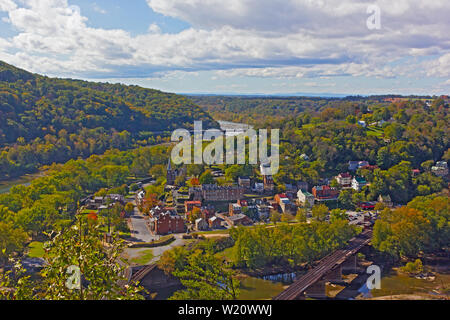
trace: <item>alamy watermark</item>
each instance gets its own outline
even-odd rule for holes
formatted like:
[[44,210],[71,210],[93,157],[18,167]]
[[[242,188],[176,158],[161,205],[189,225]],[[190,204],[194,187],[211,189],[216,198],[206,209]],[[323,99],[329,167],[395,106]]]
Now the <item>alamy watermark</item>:
[[80,290],[81,288],[81,271],[79,267],[75,265],[72,265],[67,268],[66,272],[69,276],[67,279],[65,283],[66,287],[70,290]]
[[366,25],[369,30],[380,30],[381,28],[381,9],[378,5],[374,4],[368,6],[366,12],[370,15],[366,21]]
[[370,274],[366,281],[366,285],[369,290],[377,289],[381,289],[381,270],[379,266],[377,265],[372,265],[367,268],[367,274]]
[[[259,130],[249,129],[237,135],[230,135],[233,131],[228,131],[224,132],[218,129],[213,129],[203,130],[203,126],[201,121],[194,121],[194,127],[193,138],[191,132],[185,129],[178,129],[173,132],[171,139],[172,142],[178,142],[172,151],[171,156],[172,162],[177,165],[184,164],[205,164],[209,165],[222,164],[226,164],[230,165],[237,164],[246,164],[257,165],[258,161],[265,166],[265,175],[273,175],[277,173],[279,169],[279,129],[271,129],[270,136],[270,157],[268,154],[268,129],[262,129]],[[203,141],[211,142],[203,148]],[[248,163],[246,147],[248,141]]]

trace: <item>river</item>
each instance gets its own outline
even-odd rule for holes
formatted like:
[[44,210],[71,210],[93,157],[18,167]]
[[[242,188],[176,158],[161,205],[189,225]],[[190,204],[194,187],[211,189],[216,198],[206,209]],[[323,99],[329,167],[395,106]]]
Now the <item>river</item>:
[[20,177],[16,179],[10,180],[0,181],[0,194],[4,194],[9,192],[11,188],[15,186],[22,185],[26,186],[30,185],[33,180],[37,178],[41,177],[45,174],[41,172],[38,173],[30,174],[28,174]]
[[[364,284],[359,290],[355,290],[353,296],[340,297],[346,299],[377,299],[388,300],[393,298],[410,299],[418,298],[423,299],[431,299],[445,292],[450,289],[450,275],[446,272],[433,272],[434,277],[427,279],[420,279],[402,274],[398,274],[395,270],[391,270],[381,278],[381,289],[368,290],[367,286]],[[241,279],[241,283],[239,300],[266,300],[271,299],[280,293],[296,280],[296,276],[294,273],[288,273],[269,276],[259,277],[246,276]]]
[[243,133],[249,129],[251,129],[254,127],[247,124],[242,123],[238,123],[226,121],[216,121],[219,123],[221,130],[226,132],[226,136],[236,136]]
[[256,277],[248,276],[243,277],[245,278],[240,279],[241,283],[239,300],[265,300],[270,299],[282,292],[288,285],[292,284],[296,277],[295,273],[284,273],[268,276],[264,276],[260,278]]

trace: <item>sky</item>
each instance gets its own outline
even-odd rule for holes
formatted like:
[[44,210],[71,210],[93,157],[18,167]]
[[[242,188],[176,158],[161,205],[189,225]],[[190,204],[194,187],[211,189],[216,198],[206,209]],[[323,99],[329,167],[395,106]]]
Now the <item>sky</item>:
[[230,94],[282,94],[289,95],[306,93],[325,94],[402,94],[437,95],[450,93],[450,0],[170,0],[0,0],[0,60],[30,71],[50,76],[139,85],[175,93]]

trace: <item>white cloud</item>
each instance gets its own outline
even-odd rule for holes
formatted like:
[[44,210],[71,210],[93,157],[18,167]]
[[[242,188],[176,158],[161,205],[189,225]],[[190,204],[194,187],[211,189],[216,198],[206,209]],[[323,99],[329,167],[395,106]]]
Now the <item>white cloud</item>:
[[[447,77],[447,79],[450,75],[450,53],[446,53],[448,54],[443,55],[437,59],[430,61],[424,63],[423,65],[425,69],[428,76],[443,77]],[[450,80],[447,80],[446,84],[450,81]]]
[[[386,0],[327,0],[147,0],[148,5],[156,12],[189,22],[192,27],[178,33],[163,33],[158,25],[151,23],[146,34],[134,36],[123,30],[108,30],[89,27],[78,6],[70,6],[67,0],[0,0],[0,11],[7,12],[9,23],[19,32],[16,36],[6,39],[0,38],[0,58],[34,71],[56,75],[87,75],[93,77],[151,77],[174,71],[188,72],[204,70],[218,70],[215,75],[221,77],[238,76],[288,78],[308,78],[340,76],[394,77],[409,74],[448,77],[450,73],[450,19],[450,2],[442,0],[429,1],[409,0],[390,1]],[[366,29],[366,7],[372,3],[378,4],[382,11],[382,29],[374,32]],[[434,55],[435,60],[424,62],[412,59]]]

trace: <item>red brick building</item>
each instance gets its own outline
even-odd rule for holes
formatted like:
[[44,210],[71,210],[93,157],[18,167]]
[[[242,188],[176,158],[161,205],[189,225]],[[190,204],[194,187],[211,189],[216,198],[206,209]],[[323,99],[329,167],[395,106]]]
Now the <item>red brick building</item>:
[[324,185],[326,186],[317,186],[313,187],[312,192],[314,196],[315,200],[319,201],[334,200],[338,198],[339,192],[336,188],[332,188],[329,186]]
[[162,235],[174,233],[184,233],[186,231],[184,218],[175,213],[175,211],[171,210],[163,210],[156,213],[156,211],[149,220],[149,226],[150,230],[153,234]]

